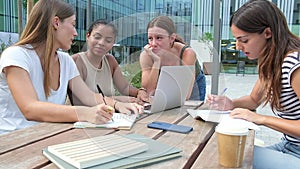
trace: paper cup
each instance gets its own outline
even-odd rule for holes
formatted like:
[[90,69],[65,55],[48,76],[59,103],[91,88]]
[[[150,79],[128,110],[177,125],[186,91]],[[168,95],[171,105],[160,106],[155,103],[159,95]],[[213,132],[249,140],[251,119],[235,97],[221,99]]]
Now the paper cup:
[[218,146],[219,164],[225,167],[230,167],[232,168],[241,167],[243,161],[245,144],[247,135],[248,133],[248,128],[246,127],[241,127],[234,125],[225,125],[221,125],[219,124],[216,128]]

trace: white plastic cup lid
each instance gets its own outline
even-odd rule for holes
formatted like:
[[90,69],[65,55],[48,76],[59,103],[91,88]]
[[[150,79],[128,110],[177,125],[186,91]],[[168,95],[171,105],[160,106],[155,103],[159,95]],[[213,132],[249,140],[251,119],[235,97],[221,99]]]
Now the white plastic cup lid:
[[216,125],[215,131],[218,133],[229,135],[233,135],[240,136],[247,135],[248,133],[248,128],[246,126],[242,126],[226,124],[222,124],[220,123],[217,127]]

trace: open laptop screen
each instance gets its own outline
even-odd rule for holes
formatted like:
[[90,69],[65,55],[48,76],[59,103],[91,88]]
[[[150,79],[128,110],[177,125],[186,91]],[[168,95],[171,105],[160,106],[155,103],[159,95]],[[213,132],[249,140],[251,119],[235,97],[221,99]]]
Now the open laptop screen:
[[182,106],[184,103],[192,85],[191,83],[195,76],[194,73],[195,67],[193,66],[163,66],[161,69],[157,85],[154,96],[152,101],[150,110],[145,109],[145,113],[154,113]]

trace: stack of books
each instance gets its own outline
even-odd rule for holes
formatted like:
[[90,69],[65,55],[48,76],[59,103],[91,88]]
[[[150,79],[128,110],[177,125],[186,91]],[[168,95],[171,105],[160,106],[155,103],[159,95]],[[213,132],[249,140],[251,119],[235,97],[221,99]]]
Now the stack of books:
[[43,153],[46,157],[60,168],[64,169],[89,168],[93,169],[108,168],[127,168],[138,167],[170,159],[176,158],[181,156],[181,150],[175,147],[170,146],[155,140],[140,135],[134,134],[127,135],[123,136],[114,134],[109,135],[97,137],[76,141],[65,143],[49,146],[47,148],[43,149]]

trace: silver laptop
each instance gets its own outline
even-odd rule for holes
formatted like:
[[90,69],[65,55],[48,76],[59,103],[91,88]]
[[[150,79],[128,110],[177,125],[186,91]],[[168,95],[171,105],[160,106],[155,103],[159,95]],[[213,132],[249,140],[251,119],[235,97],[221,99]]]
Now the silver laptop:
[[195,66],[163,66],[161,69],[157,85],[153,99],[151,105],[145,107],[144,113],[154,113],[182,106],[183,105],[185,101],[190,88],[192,84],[191,85],[194,74]]

